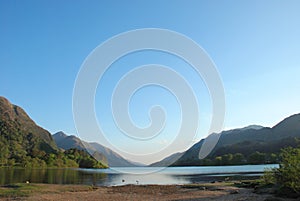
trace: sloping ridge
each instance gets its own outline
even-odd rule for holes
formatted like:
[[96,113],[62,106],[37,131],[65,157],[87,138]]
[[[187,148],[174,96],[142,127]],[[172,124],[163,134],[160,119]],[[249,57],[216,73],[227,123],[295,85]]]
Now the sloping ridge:
[[[273,146],[281,145],[285,142],[290,142],[291,138],[298,137],[300,138],[300,114],[296,114],[286,118],[271,128],[267,127],[255,126],[248,126],[244,128],[235,129],[227,131],[220,132],[220,138],[216,146],[212,152],[211,156],[219,150],[225,147],[229,147],[235,145],[242,145],[242,143],[262,144],[265,146],[269,144]],[[182,153],[177,153],[170,156],[158,162],[151,164],[151,166],[163,166],[171,160],[169,159],[173,159],[175,155],[182,154],[182,157],[176,161],[173,165],[181,165],[186,163],[186,161],[198,161],[198,154],[204,140],[203,138],[186,151]],[[277,147],[278,151],[281,147]]]
[[[31,142],[31,145],[36,147],[47,153],[54,152],[58,149],[50,133],[46,130],[37,125],[26,113],[22,108],[12,104],[4,97],[0,97],[0,120],[1,136],[7,139],[12,139],[16,138],[15,142],[18,142],[20,146],[22,146],[25,150],[28,149],[28,146]],[[22,139],[22,143],[19,143],[18,139]]]
[[85,150],[85,148],[81,140],[78,138],[72,135],[69,136],[64,133],[65,132],[59,131],[61,132],[58,132],[53,135],[53,139],[54,139],[58,147],[63,149],[66,150],[73,148],[75,148],[81,150]]
[[95,142],[86,142],[73,135],[67,135],[61,131],[54,134],[53,137],[59,147],[63,149],[78,148],[76,149],[86,150],[90,152],[91,153],[95,153],[95,152],[103,155],[106,157],[108,165],[111,167],[129,167],[140,166],[143,164],[139,164],[128,160],[119,155],[119,154],[100,144]]

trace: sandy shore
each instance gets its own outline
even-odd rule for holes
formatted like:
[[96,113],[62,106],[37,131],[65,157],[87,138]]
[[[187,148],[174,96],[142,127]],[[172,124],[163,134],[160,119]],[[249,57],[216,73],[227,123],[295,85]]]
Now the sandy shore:
[[[126,200],[130,201],[141,200],[178,200],[182,201],[209,200],[235,200],[240,201],[253,200],[262,201],[273,196],[272,195],[266,194],[257,194],[253,193],[253,189],[239,188],[223,183],[216,183],[212,184],[179,185],[132,185],[109,187],[96,187],[77,185],[64,185],[42,184],[31,184],[27,187],[21,187],[19,191],[16,187],[0,187],[0,200],[30,200],[34,201],[41,200],[69,201],[96,200],[103,201],[110,200],[121,201]],[[4,191],[9,189],[11,188],[9,193]],[[16,193],[12,192],[16,189]]]

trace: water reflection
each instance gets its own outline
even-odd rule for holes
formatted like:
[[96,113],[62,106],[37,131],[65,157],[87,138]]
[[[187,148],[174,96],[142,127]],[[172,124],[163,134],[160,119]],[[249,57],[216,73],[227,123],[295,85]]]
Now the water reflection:
[[175,184],[186,184],[191,182],[188,178],[179,177],[170,175],[158,174],[147,174],[143,175],[131,174],[112,174],[108,176],[108,178],[103,183],[97,184],[99,185],[112,186],[118,185],[135,184],[137,185],[142,184],[144,185],[149,184],[158,184],[162,185]]
[[[33,183],[68,184],[83,184],[101,186],[123,185],[130,184],[181,184],[205,182],[223,180],[228,177],[232,179],[254,178],[258,178],[264,170],[266,168],[275,168],[279,165],[250,165],[246,166],[235,166],[201,167],[170,167],[151,174],[145,174],[142,172],[147,172],[155,170],[155,168],[146,167],[103,169],[70,169],[66,168],[60,169],[30,169],[8,168],[0,168],[0,184],[25,183],[23,182],[29,181]],[[122,173],[130,171],[140,174],[134,174]]]
[[32,183],[38,183],[61,184],[92,184],[96,185],[98,181],[100,181],[106,178],[107,174],[102,173],[92,174],[80,171],[77,169],[70,169],[66,168],[58,169],[33,169],[11,168],[0,168],[0,183],[1,185],[13,183],[23,183],[29,181]]

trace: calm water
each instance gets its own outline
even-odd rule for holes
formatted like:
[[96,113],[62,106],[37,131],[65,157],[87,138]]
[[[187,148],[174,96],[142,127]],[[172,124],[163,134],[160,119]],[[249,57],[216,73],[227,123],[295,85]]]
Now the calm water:
[[[30,169],[6,168],[0,168],[0,183],[1,185],[13,183],[20,183],[28,181],[32,183],[70,184],[82,184],[102,186],[122,185],[129,184],[180,184],[197,183],[222,180],[228,177],[231,179],[256,178],[261,175],[265,168],[277,168],[279,165],[245,165],[243,166],[218,166],[196,167],[170,167],[163,169],[159,168],[147,167],[121,168],[107,169]],[[125,172],[133,172],[138,174],[123,173]],[[156,172],[154,173],[148,174],[144,172]]]

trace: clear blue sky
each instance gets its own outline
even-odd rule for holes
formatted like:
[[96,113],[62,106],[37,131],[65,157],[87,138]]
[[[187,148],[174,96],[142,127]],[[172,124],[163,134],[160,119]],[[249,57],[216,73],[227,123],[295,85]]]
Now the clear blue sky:
[[[76,134],[72,113],[72,95],[75,79],[82,63],[88,54],[98,45],[114,35],[134,29],[154,27],[173,30],[189,37],[202,46],[214,61],[223,80],[226,96],[226,116],[224,129],[246,126],[250,124],[259,124],[265,126],[272,126],[287,116],[300,112],[300,2],[296,0],[234,1],[158,1],[69,1],[16,1],[0,0],[0,65],[1,69],[0,90],[0,95],[6,97],[13,103],[21,106],[40,125],[52,133],[62,130],[69,134]],[[137,56],[137,61],[129,57],[119,64],[146,64],[156,62],[175,66],[184,65],[175,59],[153,53],[145,52]],[[197,95],[202,100],[200,107],[202,112],[200,116],[204,123],[200,127],[197,139],[203,137],[200,132],[205,131],[211,106],[205,90],[205,85],[198,79],[188,75],[190,82],[204,92]],[[147,124],[147,116],[143,116],[154,101],[138,94],[131,104],[136,105],[137,111],[133,109],[132,118],[142,126]],[[173,108],[174,99],[160,89],[150,89],[150,94],[155,91],[167,100],[169,109],[176,114],[177,110]],[[101,104],[101,95],[97,93],[98,107],[98,118],[105,122],[105,116],[100,114],[105,104]],[[179,122],[175,116],[173,123]],[[188,70],[181,73],[188,74]]]

